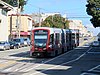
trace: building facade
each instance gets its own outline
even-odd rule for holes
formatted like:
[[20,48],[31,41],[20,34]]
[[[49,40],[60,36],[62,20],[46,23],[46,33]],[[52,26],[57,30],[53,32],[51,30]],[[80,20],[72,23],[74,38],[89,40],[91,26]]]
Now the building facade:
[[18,37],[18,33],[20,36],[21,37],[29,37],[31,29],[32,29],[32,19],[30,15],[24,14],[16,15],[18,14],[12,14],[8,16],[8,30],[9,28],[8,33],[9,38],[14,38]]
[[78,29],[80,34],[80,37],[84,37],[90,35],[88,32],[87,28],[83,25],[81,20],[69,20],[69,29]]
[[7,16],[8,11],[13,10],[13,7],[6,3],[2,1],[0,1],[0,41],[8,41],[8,21],[7,17],[8,15]]

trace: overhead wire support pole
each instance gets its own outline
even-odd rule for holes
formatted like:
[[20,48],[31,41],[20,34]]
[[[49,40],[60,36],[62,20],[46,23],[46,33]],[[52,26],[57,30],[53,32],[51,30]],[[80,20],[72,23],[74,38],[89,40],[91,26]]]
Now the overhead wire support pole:
[[20,26],[19,15],[20,15],[19,8],[19,0],[17,0],[17,26],[16,24],[17,28],[16,26],[17,30],[17,38],[20,38]]
[[39,27],[41,27],[41,14],[40,11],[41,13],[41,8],[39,8]]

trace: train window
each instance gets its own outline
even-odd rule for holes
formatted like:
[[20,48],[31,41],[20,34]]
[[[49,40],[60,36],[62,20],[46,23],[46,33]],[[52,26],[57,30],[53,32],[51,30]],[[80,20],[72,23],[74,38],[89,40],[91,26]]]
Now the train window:
[[75,38],[75,33],[72,33],[72,38]]
[[73,40],[72,39],[72,36],[70,32],[69,34],[69,41]]
[[56,38],[55,42],[58,43],[60,42],[60,34],[58,33],[56,33],[55,38]]
[[53,44],[54,38],[54,34],[51,34],[50,37],[50,44]]
[[68,42],[69,38],[68,34],[66,34],[66,42]]

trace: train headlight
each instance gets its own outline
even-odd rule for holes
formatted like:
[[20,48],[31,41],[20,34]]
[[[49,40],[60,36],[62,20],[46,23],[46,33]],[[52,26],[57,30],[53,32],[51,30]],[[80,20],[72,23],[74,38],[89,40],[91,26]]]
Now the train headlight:
[[43,50],[46,50],[46,48],[43,48]]
[[48,47],[48,51],[49,49],[50,51],[53,50],[53,46],[51,45],[49,45]]
[[38,48],[35,48],[35,50],[38,50]]
[[52,45],[49,45],[49,48],[52,48]]

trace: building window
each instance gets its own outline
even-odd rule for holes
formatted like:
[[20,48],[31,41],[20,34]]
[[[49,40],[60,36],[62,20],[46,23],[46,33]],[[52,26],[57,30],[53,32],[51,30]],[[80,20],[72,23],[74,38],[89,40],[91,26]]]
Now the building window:
[[7,16],[7,10],[2,9],[2,14],[6,16]]
[[31,19],[28,19],[28,30],[31,30],[32,26],[32,22]]
[[1,20],[0,18],[0,22],[1,24]]

